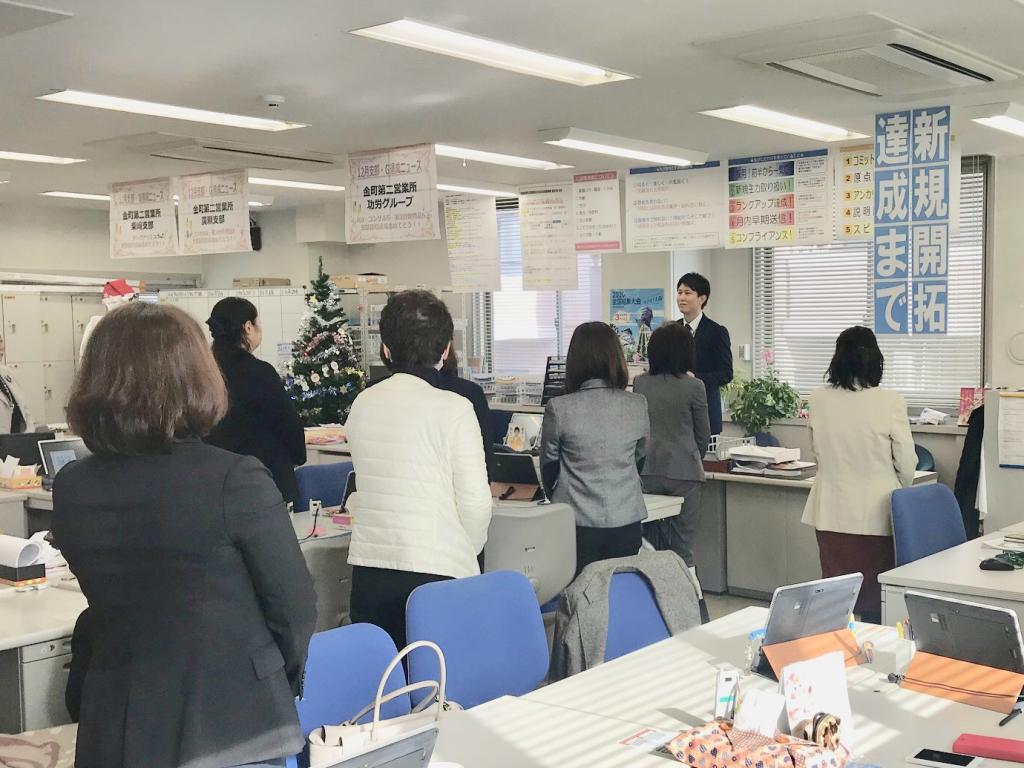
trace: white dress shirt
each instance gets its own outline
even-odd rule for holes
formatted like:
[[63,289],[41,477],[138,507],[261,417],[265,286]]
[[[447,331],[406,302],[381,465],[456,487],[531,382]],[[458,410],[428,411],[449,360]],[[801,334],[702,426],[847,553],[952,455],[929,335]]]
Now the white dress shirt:
[[702,311],[691,321],[686,321],[684,316],[683,320],[694,336],[701,320],[703,317],[703,313]]

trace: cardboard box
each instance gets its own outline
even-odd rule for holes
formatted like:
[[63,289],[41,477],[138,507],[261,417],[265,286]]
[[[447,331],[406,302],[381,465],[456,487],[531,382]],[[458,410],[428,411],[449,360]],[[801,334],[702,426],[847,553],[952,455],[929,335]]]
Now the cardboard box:
[[282,287],[291,287],[291,280],[287,278],[257,277],[246,277],[244,278],[234,278],[232,282],[232,288]]
[[330,280],[337,287],[341,289],[348,289],[371,288],[385,286],[389,283],[386,275],[379,273],[363,273],[361,274],[351,274],[331,275]]

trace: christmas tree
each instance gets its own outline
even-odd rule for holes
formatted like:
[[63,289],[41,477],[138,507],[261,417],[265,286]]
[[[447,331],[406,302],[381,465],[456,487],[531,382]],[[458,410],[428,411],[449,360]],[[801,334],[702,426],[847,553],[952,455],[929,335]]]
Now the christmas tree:
[[293,358],[288,365],[286,385],[302,420],[307,426],[345,422],[355,398],[365,387],[365,378],[356,358],[355,349],[348,331],[348,321],[341,303],[342,293],[323,271],[321,259],[317,277],[304,297],[308,308],[300,327],[299,338],[293,343]]

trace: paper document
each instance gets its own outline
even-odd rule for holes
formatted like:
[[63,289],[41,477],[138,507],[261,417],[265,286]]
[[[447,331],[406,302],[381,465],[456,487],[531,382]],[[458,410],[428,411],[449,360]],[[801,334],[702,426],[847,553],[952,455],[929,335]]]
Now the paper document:
[[999,398],[998,433],[999,466],[1009,468],[1024,468],[1024,393],[1015,393],[1001,392]]
[[22,568],[39,563],[40,548],[36,543],[30,540],[12,536],[0,534],[0,565],[16,568]]

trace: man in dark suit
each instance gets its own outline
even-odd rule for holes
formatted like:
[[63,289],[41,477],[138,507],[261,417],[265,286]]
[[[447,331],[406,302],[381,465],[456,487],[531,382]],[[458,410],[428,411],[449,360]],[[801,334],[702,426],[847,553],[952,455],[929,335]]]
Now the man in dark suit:
[[677,282],[677,305],[683,315],[679,323],[688,326],[694,335],[696,351],[696,375],[705,385],[706,389],[711,435],[720,434],[722,430],[722,410],[720,388],[733,379],[733,360],[728,329],[705,315],[703,311],[710,297],[711,287],[706,277],[696,273],[687,273]]

